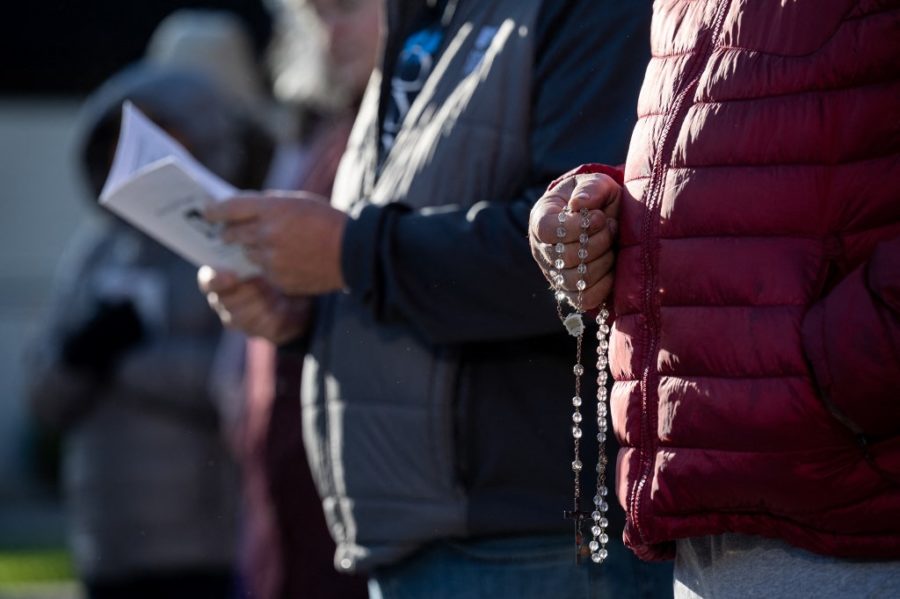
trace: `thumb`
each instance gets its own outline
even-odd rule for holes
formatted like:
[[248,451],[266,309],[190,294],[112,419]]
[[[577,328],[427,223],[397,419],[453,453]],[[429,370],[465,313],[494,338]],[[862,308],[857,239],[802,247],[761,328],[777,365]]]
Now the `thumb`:
[[602,209],[617,199],[621,188],[611,177],[600,173],[578,175],[578,181],[572,192],[568,207],[573,211],[579,211],[584,208],[589,210]]

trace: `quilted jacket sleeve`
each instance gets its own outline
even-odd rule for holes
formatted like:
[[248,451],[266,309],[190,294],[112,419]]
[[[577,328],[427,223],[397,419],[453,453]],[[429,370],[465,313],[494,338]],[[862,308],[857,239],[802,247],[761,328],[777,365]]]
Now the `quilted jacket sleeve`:
[[900,433],[900,237],[879,244],[870,259],[850,274],[827,295],[812,306],[803,322],[803,338],[806,352],[823,398],[838,418],[857,433],[875,440]]

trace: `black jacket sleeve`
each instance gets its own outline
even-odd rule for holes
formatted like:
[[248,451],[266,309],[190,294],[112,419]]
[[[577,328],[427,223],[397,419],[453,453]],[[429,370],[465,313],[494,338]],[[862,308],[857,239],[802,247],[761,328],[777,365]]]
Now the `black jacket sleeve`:
[[467,208],[448,206],[428,211],[415,211],[401,204],[368,207],[348,223],[343,242],[342,269],[350,292],[371,306],[379,320],[408,320],[426,339],[438,344],[515,339],[560,331],[551,291],[532,261],[527,239],[527,225],[530,209],[550,181],[579,163],[602,161],[613,165],[624,161],[636,114],[637,95],[649,55],[650,6],[642,3],[587,0],[544,3],[539,22],[531,102],[530,161],[526,189],[510,191],[510,196]]

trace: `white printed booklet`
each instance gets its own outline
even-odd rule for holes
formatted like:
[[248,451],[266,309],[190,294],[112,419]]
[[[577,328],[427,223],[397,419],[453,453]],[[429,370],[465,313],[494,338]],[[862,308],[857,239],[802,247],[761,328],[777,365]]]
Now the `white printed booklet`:
[[100,197],[100,204],[197,266],[206,265],[233,272],[244,279],[259,273],[259,268],[246,258],[241,247],[222,243],[218,226],[209,223],[202,217],[203,209],[211,202],[220,201],[238,194],[238,190],[203,166],[181,145],[151,121],[129,101],[123,107],[120,134],[112,166]]

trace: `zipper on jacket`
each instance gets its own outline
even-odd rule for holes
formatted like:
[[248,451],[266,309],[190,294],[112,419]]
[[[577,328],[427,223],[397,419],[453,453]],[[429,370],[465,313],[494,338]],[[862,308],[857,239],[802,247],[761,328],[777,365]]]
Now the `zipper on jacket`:
[[630,491],[628,501],[628,512],[633,515],[633,523],[640,543],[646,544],[646,536],[642,527],[640,516],[641,507],[649,501],[650,488],[647,484],[652,472],[657,443],[656,438],[658,399],[658,375],[654,366],[659,340],[660,319],[658,301],[656,297],[658,258],[658,238],[654,231],[658,219],[668,162],[674,149],[675,138],[692,104],[688,100],[698,87],[703,70],[715,48],[715,41],[720,34],[729,0],[720,0],[711,26],[699,42],[697,49],[680,80],[681,88],[675,98],[662,131],[646,193],[645,211],[641,235],[642,246],[641,258],[644,275],[643,310],[645,321],[643,325],[643,345],[645,352],[641,373],[641,460],[639,478]]

